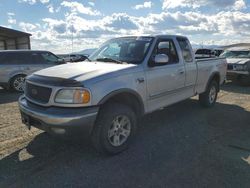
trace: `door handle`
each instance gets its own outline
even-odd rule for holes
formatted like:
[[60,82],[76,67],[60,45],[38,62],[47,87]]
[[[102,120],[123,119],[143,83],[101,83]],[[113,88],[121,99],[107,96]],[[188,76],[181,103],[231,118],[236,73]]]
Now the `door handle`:
[[143,83],[145,81],[144,78],[137,78],[137,82],[139,83]]
[[180,74],[184,74],[184,70],[180,70],[179,73]]

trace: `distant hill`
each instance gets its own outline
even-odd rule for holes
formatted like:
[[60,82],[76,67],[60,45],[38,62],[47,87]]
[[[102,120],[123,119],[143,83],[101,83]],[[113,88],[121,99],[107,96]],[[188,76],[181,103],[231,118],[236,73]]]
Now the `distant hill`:
[[225,49],[235,47],[246,47],[250,48],[250,43],[237,43],[233,44],[220,46],[218,45],[202,45],[204,46],[200,45],[193,45],[191,46],[195,49],[202,48],[214,49],[215,48]]
[[90,48],[92,49],[87,49],[80,51],[71,53],[61,54],[55,54],[58,56],[62,58],[64,57],[71,56],[69,55],[73,54],[71,55],[76,54],[88,56],[92,54],[97,48]]
[[250,48],[250,43],[235,43],[237,44],[233,44],[224,46],[221,47],[225,49],[235,47],[246,47]]
[[213,49],[222,48],[218,45],[198,45],[194,44],[192,45],[193,49]]
[[81,51],[73,53],[75,54],[79,54],[88,55],[88,56],[94,52],[97,48],[92,48],[88,49],[85,49]]

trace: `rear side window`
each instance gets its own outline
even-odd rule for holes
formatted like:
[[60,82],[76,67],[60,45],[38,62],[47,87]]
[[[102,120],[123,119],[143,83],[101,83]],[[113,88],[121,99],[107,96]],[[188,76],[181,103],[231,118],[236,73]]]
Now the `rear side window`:
[[32,64],[46,64],[46,62],[42,56],[40,55],[42,54],[36,53],[32,53]]
[[19,52],[15,53],[16,52],[12,52],[10,53],[2,53],[1,55],[0,62],[1,64],[12,65],[29,64],[30,64],[31,61],[31,57],[29,53],[23,53]]
[[184,38],[180,38],[178,39],[177,39],[181,49],[182,53],[182,54],[184,61],[190,63],[188,62],[193,62],[192,53],[190,49],[188,40]]

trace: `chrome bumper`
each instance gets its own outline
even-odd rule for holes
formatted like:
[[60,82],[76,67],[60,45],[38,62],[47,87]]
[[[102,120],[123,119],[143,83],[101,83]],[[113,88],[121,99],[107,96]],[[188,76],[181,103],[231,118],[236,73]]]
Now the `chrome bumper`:
[[42,130],[58,134],[63,134],[74,131],[77,132],[80,130],[82,130],[86,133],[90,134],[94,125],[96,118],[98,113],[99,107],[95,107],[73,108],[51,107],[42,107],[34,104],[27,101],[23,95],[19,99],[19,108],[21,113],[22,121],[25,124],[29,127],[33,126]]

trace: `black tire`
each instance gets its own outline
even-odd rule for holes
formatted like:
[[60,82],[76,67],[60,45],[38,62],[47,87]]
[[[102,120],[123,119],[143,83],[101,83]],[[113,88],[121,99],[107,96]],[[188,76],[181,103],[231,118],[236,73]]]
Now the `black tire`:
[[[203,93],[199,95],[199,101],[202,106],[206,107],[210,107],[214,106],[214,105],[216,102],[219,89],[219,87],[218,82],[217,82],[214,80],[212,80],[208,86],[206,91]],[[215,89],[215,92],[213,96],[213,100],[211,97],[211,92],[213,92],[214,90]]]
[[24,87],[23,89],[23,87],[18,87],[16,82],[21,82],[19,81],[23,80],[23,84],[24,84],[25,78],[27,76],[23,75],[17,75],[13,77],[10,82],[10,86],[13,91],[18,92],[23,92]]
[[[93,131],[91,136],[92,142],[97,151],[104,154],[108,154],[112,155],[117,154],[127,149],[129,145],[133,139],[135,135],[136,131],[137,118],[136,117],[135,112],[126,105],[117,103],[109,103],[101,108]],[[116,146],[112,145],[111,137],[108,136],[110,130],[111,132],[111,127],[114,127],[114,122],[116,118],[121,117],[119,116],[126,117],[128,121],[129,119],[130,125],[130,133],[126,140],[121,144],[122,145]],[[121,138],[121,134],[117,137]]]

